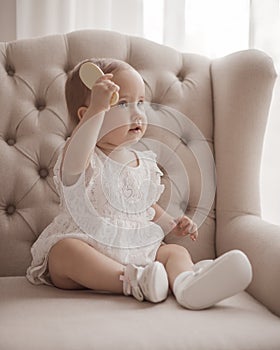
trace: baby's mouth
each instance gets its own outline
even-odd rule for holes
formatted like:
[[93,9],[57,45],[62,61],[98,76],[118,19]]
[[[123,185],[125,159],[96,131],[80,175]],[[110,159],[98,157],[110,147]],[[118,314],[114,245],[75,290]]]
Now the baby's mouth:
[[130,132],[137,133],[141,132],[142,130],[141,126],[136,126],[134,127],[129,129]]

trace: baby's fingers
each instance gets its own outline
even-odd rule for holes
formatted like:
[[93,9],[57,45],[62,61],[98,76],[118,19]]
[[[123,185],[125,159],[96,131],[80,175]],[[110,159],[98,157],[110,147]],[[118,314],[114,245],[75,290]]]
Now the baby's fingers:
[[95,85],[103,86],[110,90],[117,91],[119,91],[119,86],[112,81],[113,74],[109,73],[100,77],[96,80]]
[[194,222],[193,225],[190,229],[189,231],[190,235],[190,238],[194,241],[196,240],[198,236],[197,226]]
[[181,230],[182,235],[187,235],[189,234],[191,239],[194,241],[195,241],[198,235],[197,229],[197,225],[189,218],[184,217],[182,220],[180,220],[179,226]]
[[196,233],[192,233],[194,234],[190,234],[190,237],[192,241],[196,241],[198,234]]
[[182,217],[178,219],[177,218],[177,223],[180,229],[185,230],[189,224],[190,222],[190,220],[185,216]]
[[113,78],[113,74],[109,73],[105,74],[99,77],[96,81],[96,83],[106,80],[111,80]]

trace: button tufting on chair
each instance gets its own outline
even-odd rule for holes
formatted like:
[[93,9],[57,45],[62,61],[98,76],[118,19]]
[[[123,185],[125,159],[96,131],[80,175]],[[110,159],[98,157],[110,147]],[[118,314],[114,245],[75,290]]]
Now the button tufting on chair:
[[48,169],[44,168],[42,168],[39,170],[39,174],[41,178],[46,178],[49,174],[49,173]]
[[182,82],[186,79],[184,77],[180,72],[179,74],[178,72],[177,77],[180,82]]
[[[69,33],[0,43],[0,181],[0,349],[30,349],[31,336],[33,348],[68,350],[72,348],[87,349],[90,341],[96,349],[110,349],[112,343],[118,348],[127,348],[126,344],[141,344],[142,349],[242,349],[280,349],[280,299],[279,258],[280,242],[280,229],[261,220],[260,211],[258,177],[261,146],[276,74],[272,59],[259,50],[247,50],[214,59],[191,53],[182,53],[146,39],[109,31],[87,29]],[[68,71],[83,59],[90,57],[110,57],[128,61],[146,78],[147,101],[155,102],[147,111],[150,122],[159,127],[151,127],[137,150],[151,150],[156,153],[158,162],[165,171],[163,182],[165,189],[159,203],[172,215],[188,214],[199,227],[199,242],[191,242],[190,238],[166,234],[165,243],[178,244],[185,247],[196,262],[206,259],[213,259],[232,249],[241,249],[248,254],[253,267],[254,277],[249,289],[250,294],[245,291],[225,300],[215,307],[204,311],[189,311],[179,307],[173,296],[154,307],[120,295],[95,293],[85,294],[80,291],[65,292],[50,286],[34,286],[25,279],[26,271],[31,263],[31,247],[37,238],[60,212],[58,195],[52,175],[57,158],[76,125],[70,118],[66,106],[64,89]],[[140,324],[124,336],[120,330],[129,328],[131,324]],[[157,337],[158,330],[151,329],[150,324],[156,324],[162,333]],[[111,330],[108,340],[108,322],[103,322],[105,317],[110,320]],[[75,322],[69,322],[69,315],[75,313]],[[116,312],[125,305],[121,318]],[[185,332],[190,323],[193,331]],[[47,329],[49,335],[42,341]]]
[[40,111],[44,110],[46,106],[46,103],[42,101],[38,101],[35,106],[36,106],[36,108]]
[[188,146],[189,142],[189,141],[185,139],[182,137],[181,136],[180,140],[184,145]]
[[6,208],[6,213],[9,215],[13,215],[16,209],[17,208],[13,205],[8,205]]
[[11,138],[8,138],[10,139],[6,139],[8,140],[6,141],[9,146],[13,146],[16,142],[16,140]]
[[68,65],[66,67],[65,65],[64,71],[67,75],[68,74],[71,72],[72,68]]
[[10,66],[9,65],[6,69],[8,75],[10,76],[14,76],[15,73],[15,69]]
[[160,108],[159,104],[155,102],[151,102],[151,106],[153,110],[158,111]]

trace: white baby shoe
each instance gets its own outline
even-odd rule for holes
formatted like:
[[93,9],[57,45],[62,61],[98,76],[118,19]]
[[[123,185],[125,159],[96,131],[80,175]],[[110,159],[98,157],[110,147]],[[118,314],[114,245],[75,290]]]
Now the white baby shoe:
[[131,264],[127,265],[124,272],[124,275],[119,278],[123,281],[123,293],[126,295],[132,295],[139,301],[147,300],[151,302],[156,303],[160,302],[166,299],[168,294],[169,286],[167,274],[165,269],[162,263],[156,261],[156,262],[151,263],[144,267],[139,267],[135,265]]
[[177,276],[174,283],[174,294],[179,304],[186,308],[196,310],[207,308],[226,298],[230,297],[243,290],[248,286],[252,279],[252,267],[246,255],[242,252],[238,250],[233,250],[226,253],[214,260],[204,260],[194,265],[193,271],[186,271]]

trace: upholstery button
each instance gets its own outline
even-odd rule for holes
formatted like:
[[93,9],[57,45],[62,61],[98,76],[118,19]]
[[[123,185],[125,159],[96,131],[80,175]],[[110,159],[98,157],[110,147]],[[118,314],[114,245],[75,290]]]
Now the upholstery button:
[[9,139],[6,141],[9,146],[13,146],[15,143],[16,142],[15,139],[9,138],[11,139]]
[[158,111],[160,109],[160,105],[156,103],[151,103],[151,106],[154,111]]
[[38,102],[36,105],[36,108],[40,111],[44,110],[46,106],[46,104],[42,102]]
[[10,76],[14,76],[15,72],[15,71],[12,67],[8,66],[6,69],[8,75]]
[[184,80],[183,74],[182,76],[180,72],[177,76],[178,80],[181,82],[185,81]]
[[49,174],[49,173],[48,169],[44,168],[42,168],[39,170],[39,174],[41,178],[46,178]]
[[6,208],[6,213],[9,215],[15,214],[14,213],[16,209],[14,205],[8,205]]
[[68,65],[67,64],[64,68],[64,72],[67,74],[69,74],[72,70],[70,66]]
[[183,144],[187,146],[188,146],[188,142],[189,144],[188,140],[185,139],[181,137],[180,139]]

